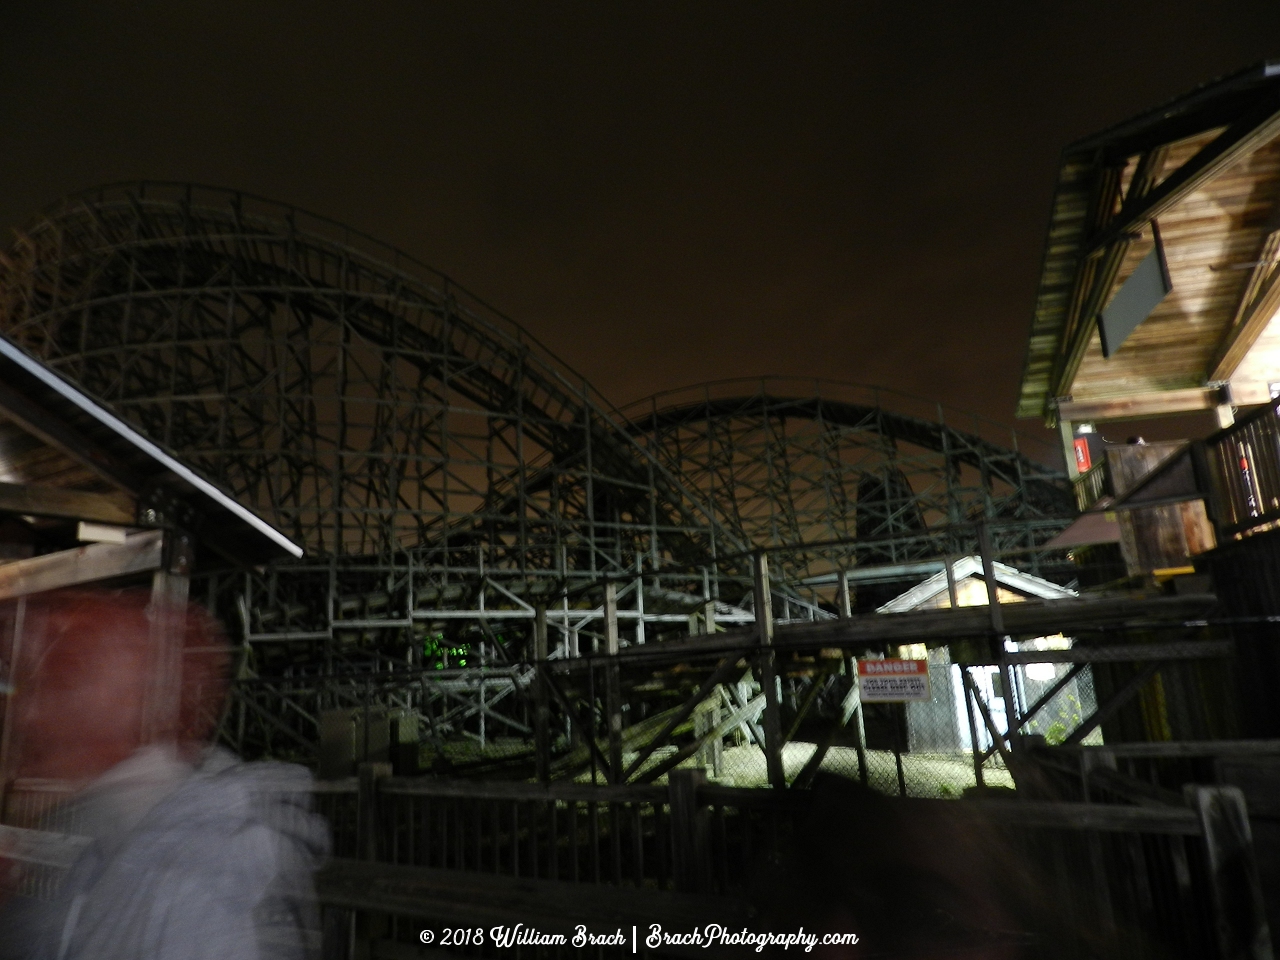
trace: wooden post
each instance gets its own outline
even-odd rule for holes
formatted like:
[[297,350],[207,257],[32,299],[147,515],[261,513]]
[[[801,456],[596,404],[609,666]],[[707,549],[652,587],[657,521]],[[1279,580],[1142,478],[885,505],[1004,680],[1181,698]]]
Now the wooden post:
[[1021,723],[1017,701],[1017,688],[1014,668],[1008,661],[1005,646],[1005,633],[1002,610],[999,599],[988,526],[985,520],[979,524],[979,541],[992,630],[992,653],[998,662],[1004,690],[1006,726],[1010,753],[1017,752],[1018,734]]
[[547,611],[545,605],[539,604],[535,612],[534,646],[535,674],[535,733],[536,775],[539,782],[548,782],[550,778],[550,717],[549,694],[546,677],[548,649]]
[[390,764],[365,762],[358,765],[357,830],[357,849],[359,858],[372,861],[378,859],[379,820],[378,787],[378,779],[390,776],[392,772]]
[[953,560],[949,554],[944,560],[944,567],[947,583],[949,604],[951,609],[954,610],[958,608],[958,597]]
[[[358,765],[357,822],[356,853],[359,860],[378,861],[380,825],[379,797],[378,780],[392,774],[391,764],[365,762]],[[375,941],[386,936],[390,925],[389,917],[385,914],[367,912],[362,916],[352,913],[351,942],[354,951],[357,935],[366,942],[365,951]]]
[[671,821],[673,879],[677,892],[694,893],[705,890],[708,872],[707,853],[707,815],[698,802],[697,791],[706,781],[705,771],[695,769],[674,769],[669,774],[668,785]]
[[13,744],[13,727],[16,720],[15,698],[25,622],[26,596],[19,596],[16,602],[13,641],[10,649],[8,687],[5,693],[5,707],[3,715],[3,726],[0,730],[0,815],[5,814],[9,783],[15,776],[16,759],[12,756]]
[[782,788],[786,786],[784,766],[782,760],[783,735],[781,720],[781,705],[779,701],[776,653],[772,646],[773,634],[772,599],[767,556],[762,550],[754,554],[754,593],[757,640],[763,649],[760,658],[760,681],[765,702],[764,715],[764,728],[766,764],[768,780],[772,787]]
[[622,728],[620,679],[617,658],[619,643],[616,584],[612,581],[606,581],[604,589],[604,607],[606,652],[605,679],[605,702],[607,718],[608,758],[610,768],[606,773],[607,779],[613,783],[620,782],[623,773],[622,756]]
[[641,559],[638,555],[636,559],[637,575],[634,584],[637,617],[636,621],[635,642],[638,645],[644,644],[646,639],[644,613],[644,585],[641,573]]
[[1060,419],[1058,424],[1063,453],[1067,469],[1069,479],[1074,482],[1080,475],[1074,449],[1074,431],[1072,422],[1066,419]]
[[142,712],[142,743],[151,743],[173,739],[176,735],[181,698],[186,613],[193,548],[190,535],[168,531],[164,538],[164,565],[153,574],[149,621],[149,643],[151,666]]
[[1092,801],[1090,789],[1090,777],[1094,769],[1103,768],[1117,771],[1117,762],[1113,751],[1089,748],[1081,750],[1079,760],[1083,801],[1087,803]]
[[1221,958],[1225,960],[1273,960],[1273,950],[1258,873],[1249,819],[1243,794],[1237,787],[1188,785],[1183,788],[1189,806],[1199,815],[1208,854],[1213,911]]
[[972,698],[977,695],[972,691],[972,682],[968,672],[970,668],[963,664],[960,668],[963,674],[962,691],[964,698],[971,741],[971,748],[975,779],[975,785],[979,788],[984,787],[982,750],[979,742],[977,725],[974,713],[977,707]]
[[841,619],[851,619],[851,598],[849,584],[848,573],[845,569],[841,568],[838,574],[838,598],[839,614]]

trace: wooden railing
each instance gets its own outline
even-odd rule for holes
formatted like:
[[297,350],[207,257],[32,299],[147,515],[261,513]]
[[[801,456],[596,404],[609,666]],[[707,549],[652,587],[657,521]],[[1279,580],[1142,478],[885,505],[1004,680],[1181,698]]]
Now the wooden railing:
[[1280,520],[1280,401],[1275,401],[1250,413],[1231,426],[1209,437],[1204,443],[1211,482],[1211,504],[1220,539],[1263,528]]
[[1075,480],[1073,486],[1078,509],[1082,512],[1089,510],[1104,496],[1114,496],[1115,492],[1107,460],[1104,458]]
[[[975,848],[994,858],[1032,902],[1046,905],[1053,918],[1030,918],[1038,956],[1270,957],[1243,949],[1269,936],[1246,804],[1239,788],[1217,785],[1187,787],[1179,805],[1032,802],[1024,800],[899,800],[855,792],[745,790],[706,783],[700,771],[675,770],[667,786],[486,782],[390,777],[387,768],[366,764],[357,778],[316,784],[316,805],[332,823],[335,859],[317,878],[322,901],[338,912],[341,930],[374,930],[378,942],[406,941],[425,921],[456,922],[463,908],[488,921],[536,908],[546,917],[561,902],[564,922],[590,905],[591,917],[691,917],[707,903],[725,915],[750,917],[749,886],[766,869],[802,877],[814,849],[892,830],[910,836],[926,825],[944,823],[958,835],[980,840]],[[60,834],[3,827],[31,851],[46,837],[54,856],[31,856],[46,881],[36,895],[48,895],[50,863],[72,848]],[[59,821],[46,784],[10,793],[10,823],[17,811],[43,809],[28,828]],[[848,869],[871,877],[900,865],[846,850]],[[852,800],[850,809],[832,808],[832,796]],[[353,920],[357,916],[384,916],[385,921]]]
[[[742,899],[764,864],[794,861],[804,845],[821,841],[812,792],[731,788],[705,783],[695,771],[678,771],[669,786],[592,786],[577,784],[484,783],[377,777],[368,771],[355,790],[357,836],[351,842],[368,860],[550,882],[566,881]],[[919,823],[946,818],[958,831],[994,838],[1011,859],[1010,869],[1024,877],[1063,919],[1060,934],[1037,955],[1075,957],[1123,944],[1134,955],[1198,958],[1213,955],[1267,928],[1243,795],[1234,786],[1191,787],[1177,806],[995,801],[914,800],[893,809]],[[887,824],[866,823],[865,829],[879,833]],[[849,850],[851,870],[858,857]]]

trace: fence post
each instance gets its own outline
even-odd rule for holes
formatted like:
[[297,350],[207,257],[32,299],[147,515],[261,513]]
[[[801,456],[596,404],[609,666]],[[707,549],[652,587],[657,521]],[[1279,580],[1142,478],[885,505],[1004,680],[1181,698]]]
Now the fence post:
[[1273,960],[1272,944],[1258,873],[1249,820],[1243,793],[1236,787],[1187,784],[1183,790],[1189,805],[1199,816],[1208,854],[1213,913],[1221,956],[1226,960]]
[[668,786],[671,822],[673,878],[676,890],[682,892],[697,892],[705,890],[709,873],[707,859],[707,818],[697,799],[698,788],[707,782],[705,771],[697,769],[674,769],[669,773]]
[[621,783],[623,773],[622,752],[622,730],[620,676],[617,658],[620,649],[617,607],[617,590],[615,581],[610,580],[605,582],[603,608],[605,623],[605,678],[606,682],[605,701],[607,718],[608,758],[609,768],[605,775],[610,783]]
[[378,860],[379,817],[378,800],[378,779],[392,775],[391,765],[384,763],[361,763],[358,768],[357,839],[358,858],[366,860]]
[[763,648],[760,654],[760,683],[765,701],[764,714],[764,747],[768,782],[772,788],[785,788],[786,782],[782,755],[783,737],[781,718],[781,706],[779,702],[776,653],[773,647],[773,631],[772,598],[767,556],[762,550],[754,554],[754,608],[756,623],[757,642]]
[[539,782],[550,782],[550,711],[548,695],[547,660],[549,650],[546,606],[540,603],[536,608],[534,637],[535,687],[535,732],[536,776]]

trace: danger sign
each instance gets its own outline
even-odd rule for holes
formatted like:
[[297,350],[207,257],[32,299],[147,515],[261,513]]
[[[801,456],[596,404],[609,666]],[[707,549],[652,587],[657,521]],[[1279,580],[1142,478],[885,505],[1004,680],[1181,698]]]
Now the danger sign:
[[928,660],[888,659],[876,660],[859,660],[857,663],[861,700],[867,702],[931,701],[928,667]]

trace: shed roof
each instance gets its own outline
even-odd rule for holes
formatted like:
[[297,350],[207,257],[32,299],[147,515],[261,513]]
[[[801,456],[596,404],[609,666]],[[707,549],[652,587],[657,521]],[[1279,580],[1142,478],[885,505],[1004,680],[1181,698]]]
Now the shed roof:
[[302,556],[301,548],[199,472],[135,430],[108,409],[9,340],[0,335],[0,482],[10,512],[82,517],[128,525],[139,517],[143,526],[173,522],[222,555],[242,563],[257,564],[276,559]]
[[[1027,597],[1046,599],[1063,599],[1077,597],[1077,592],[1019,570],[1007,564],[993,562],[993,571],[997,585]],[[901,613],[916,609],[949,590],[945,569],[878,608],[876,613]],[[959,583],[969,578],[983,578],[982,559],[977,556],[965,556],[952,563],[952,576],[955,582]]]

